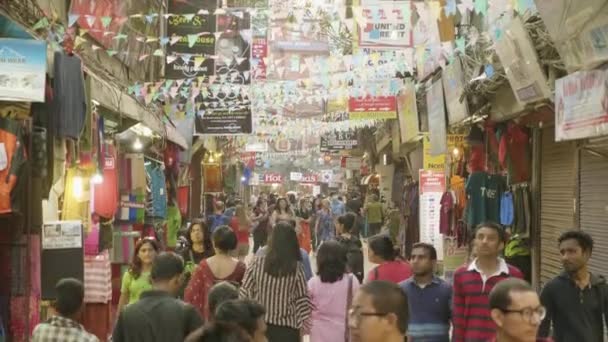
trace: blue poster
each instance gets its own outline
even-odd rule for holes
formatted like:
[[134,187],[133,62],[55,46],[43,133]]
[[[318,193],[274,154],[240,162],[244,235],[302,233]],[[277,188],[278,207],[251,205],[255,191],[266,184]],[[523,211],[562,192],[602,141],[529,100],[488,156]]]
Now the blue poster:
[[45,41],[18,39],[0,38],[0,100],[13,101],[45,102],[45,79],[47,58]]

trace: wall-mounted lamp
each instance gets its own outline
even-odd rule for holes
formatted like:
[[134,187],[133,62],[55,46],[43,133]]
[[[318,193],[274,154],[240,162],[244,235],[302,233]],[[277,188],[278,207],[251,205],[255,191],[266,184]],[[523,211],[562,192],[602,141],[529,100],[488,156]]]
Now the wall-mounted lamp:
[[134,142],[133,145],[133,149],[137,151],[139,151],[143,149],[143,144],[139,138],[140,137],[137,137]]

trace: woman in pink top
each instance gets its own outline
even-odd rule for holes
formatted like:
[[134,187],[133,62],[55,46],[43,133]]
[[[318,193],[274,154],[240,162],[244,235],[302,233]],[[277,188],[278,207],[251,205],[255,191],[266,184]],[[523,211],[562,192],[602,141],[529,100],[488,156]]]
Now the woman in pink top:
[[382,280],[395,283],[399,283],[411,277],[412,273],[411,266],[407,262],[396,260],[396,255],[393,243],[389,235],[380,234],[370,238],[368,242],[368,258],[371,263],[380,264],[368,273],[367,281]]
[[359,287],[359,282],[354,275],[347,273],[347,256],[346,249],[338,242],[332,240],[322,243],[317,253],[317,275],[308,281],[308,289],[313,305],[310,341],[317,342],[348,342],[347,319],[347,313],[355,292]]

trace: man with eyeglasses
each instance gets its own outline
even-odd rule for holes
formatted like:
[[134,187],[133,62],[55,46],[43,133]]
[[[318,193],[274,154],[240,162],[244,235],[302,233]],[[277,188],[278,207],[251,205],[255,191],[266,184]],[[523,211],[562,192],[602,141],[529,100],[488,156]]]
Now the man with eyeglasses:
[[548,342],[551,340],[543,339],[537,339],[537,335],[539,327],[546,314],[546,309],[542,306],[538,295],[526,281],[515,278],[511,278],[500,282],[491,291],[489,297],[489,304],[491,312],[491,318],[496,323],[497,329],[496,337],[493,342]]
[[348,323],[350,328],[351,342],[402,342],[406,340],[409,316],[408,300],[406,295],[397,284],[384,281],[372,281],[360,287],[353,299],[352,305],[348,313]]

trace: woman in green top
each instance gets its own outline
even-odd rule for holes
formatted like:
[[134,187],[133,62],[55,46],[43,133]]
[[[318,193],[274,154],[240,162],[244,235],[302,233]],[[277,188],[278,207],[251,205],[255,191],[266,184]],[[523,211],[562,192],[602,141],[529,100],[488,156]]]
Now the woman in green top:
[[141,293],[152,288],[150,281],[150,273],[154,259],[160,251],[159,244],[154,240],[149,238],[145,238],[138,241],[136,245],[132,262],[128,271],[123,275],[121,287],[121,294],[118,306],[118,313],[127,305],[136,302],[139,298]]

